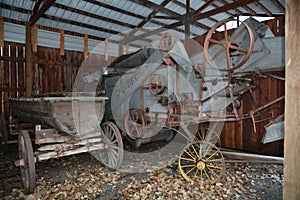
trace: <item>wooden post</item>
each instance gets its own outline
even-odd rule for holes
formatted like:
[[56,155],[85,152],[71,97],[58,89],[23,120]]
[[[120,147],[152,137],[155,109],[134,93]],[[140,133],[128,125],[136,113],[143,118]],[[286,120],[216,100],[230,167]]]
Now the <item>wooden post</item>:
[[120,43],[119,44],[119,56],[124,55],[124,44]]
[[105,39],[105,61],[108,61],[108,39]]
[[285,90],[285,128],[284,151],[284,185],[283,200],[293,200],[300,199],[300,172],[299,168],[300,164],[300,136],[299,132],[300,122],[300,110],[299,112],[300,104],[299,98],[300,94],[300,78],[299,74],[300,66],[300,59],[299,55],[300,47],[298,42],[300,39],[299,31],[300,33],[300,18],[296,17],[300,11],[300,7],[299,6],[300,0],[286,0],[286,12],[285,31],[286,35],[285,44],[286,79]]
[[26,27],[26,44],[25,51],[26,69],[26,95],[27,97],[31,97],[32,93],[32,79],[33,75],[31,74],[33,73],[32,66],[32,57],[31,34],[31,28],[29,24],[27,22]]
[[186,18],[185,25],[185,34],[188,39],[190,36],[190,22],[191,18],[190,9],[190,0],[186,0],[186,16],[189,16]]
[[0,48],[3,47],[4,47],[4,21],[3,17],[0,17]]
[[130,44],[126,43],[126,55],[130,54],[129,53],[129,45]]
[[88,56],[88,35],[86,34],[84,34],[84,58],[85,60]]
[[34,24],[32,27],[32,31],[31,29],[32,35],[31,33],[32,37],[32,51],[33,53],[37,53],[37,36],[38,38],[37,33],[37,24]]
[[65,54],[64,49],[64,30],[61,30],[60,33],[60,55],[63,56],[64,56],[64,52]]

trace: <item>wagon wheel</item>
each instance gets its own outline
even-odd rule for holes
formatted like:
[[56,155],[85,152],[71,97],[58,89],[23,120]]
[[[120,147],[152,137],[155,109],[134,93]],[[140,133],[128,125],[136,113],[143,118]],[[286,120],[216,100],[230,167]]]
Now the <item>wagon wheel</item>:
[[[231,19],[227,19],[220,22],[213,26],[206,36],[204,44],[204,53],[205,59],[208,63],[209,65],[218,70],[223,71],[232,71],[242,66],[249,58],[252,52],[253,48],[254,40],[253,33],[250,27],[246,24],[242,22],[243,26],[244,26],[239,32],[232,36],[229,36],[226,24],[227,22],[231,21]],[[247,31],[249,35],[249,40],[248,49],[242,48],[236,43],[236,41],[241,34],[245,32],[246,31]],[[224,25],[224,40],[218,40],[213,38],[213,35],[220,26],[221,26]],[[217,66],[214,62],[224,51],[226,54],[226,66]],[[209,47],[213,44],[221,46],[221,50],[217,51],[215,55],[211,56],[209,54]],[[234,52],[236,56],[237,55],[241,55],[243,56],[242,60],[238,62],[240,63],[234,64],[231,60],[232,55],[230,53]]]
[[123,144],[122,137],[119,130],[115,124],[111,122],[107,121],[109,122],[105,122],[101,125],[103,132],[102,138],[107,146],[104,150],[100,150],[99,153],[99,157],[101,162],[106,166],[113,169],[117,169],[121,164],[123,160],[124,151],[123,150]]
[[218,133],[217,135],[217,132],[211,129],[207,128],[200,128],[202,129],[198,130],[195,136],[197,140],[208,142],[214,144],[218,144],[218,146],[221,146],[220,142],[221,144],[220,138]]
[[154,74],[155,75],[151,75],[151,77],[150,77],[148,82],[149,88],[150,93],[153,95],[157,95],[163,93],[166,87],[165,86],[165,80],[163,76],[162,75]]
[[19,133],[18,143],[19,155],[20,164],[20,168],[22,180],[24,187],[26,193],[33,193],[36,185],[35,170],[35,163],[33,150],[31,140],[29,135],[27,131],[23,130]]
[[142,138],[145,134],[146,130],[146,121],[142,110],[137,109],[133,108],[130,108],[128,112],[126,113],[125,118],[125,130],[129,137],[132,139]]
[[178,162],[179,169],[182,175],[187,181],[191,181],[199,179],[202,180],[207,180],[212,184],[216,182],[220,179],[223,174],[225,170],[225,165],[224,158],[222,154],[218,148],[214,145],[208,142],[202,141],[194,141],[186,146],[184,150],[181,153]]
[[[198,141],[203,141],[211,143],[215,145],[221,146],[221,144],[220,137],[218,133],[212,129],[208,128],[199,128],[200,125],[197,123],[193,124],[192,124],[187,127],[188,134],[190,135],[189,138],[193,140],[190,142],[200,140]],[[185,132],[187,131],[183,131],[181,132]]]

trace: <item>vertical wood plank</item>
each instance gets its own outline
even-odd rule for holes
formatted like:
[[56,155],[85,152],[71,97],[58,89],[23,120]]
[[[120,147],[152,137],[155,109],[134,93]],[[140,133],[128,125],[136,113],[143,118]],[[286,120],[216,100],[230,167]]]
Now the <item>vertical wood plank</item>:
[[37,33],[37,24],[34,24],[32,27],[32,31],[31,29],[32,33],[32,52],[36,53],[37,51],[37,36],[38,38]]
[[1,15],[0,18],[0,47],[4,47],[4,19]]
[[[17,71],[18,83],[17,87],[19,88],[23,88],[25,87],[25,83],[24,79],[25,75],[25,62],[23,61],[19,61],[18,64]],[[21,59],[25,58],[24,53],[24,45],[20,44],[18,44],[18,58],[23,58]],[[18,92],[18,96],[24,96],[24,92]]]
[[26,95],[27,97],[31,97],[32,95],[32,72],[33,74],[32,65],[32,57],[31,40],[31,28],[29,24],[27,22],[26,27]]
[[[243,120],[239,120],[241,121],[236,122],[235,127],[235,137],[236,149],[242,150],[243,148]],[[237,111],[239,115],[242,115],[243,111],[243,107],[242,107]]]
[[105,42],[105,51],[104,56],[105,54],[105,59],[103,60],[108,61],[108,40],[106,37]]
[[119,56],[123,55],[124,53],[124,45],[121,43],[119,43]]
[[129,45],[130,44],[126,43],[126,55],[130,54],[129,53]]
[[[16,61],[12,60],[11,63],[11,67],[10,72],[11,70],[10,79],[11,79],[10,86],[12,88],[10,93],[9,96],[12,97],[16,97],[17,92],[16,91],[17,84],[15,83],[17,83],[16,70]],[[11,43],[11,54],[10,54],[12,58],[16,58],[17,57],[16,54],[16,49],[17,47],[15,43]]]
[[286,26],[285,55],[286,69],[285,100],[285,129],[284,152],[284,183],[283,200],[294,200],[299,199],[300,195],[300,172],[299,168],[300,164],[300,136],[299,132],[300,122],[300,114],[299,116],[300,104],[299,98],[300,94],[300,78],[299,74],[300,66],[300,59],[299,55],[300,49],[299,43],[296,41],[300,41],[300,34],[296,34],[300,32],[300,18],[296,16],[298,16],[300,12],[300,0],[286,0],[286,23],[285,21]]
[[85,60],[88,56],[88,35],[86,34],[84,34],[84,58]]
[[[43,81],[44,89],[44,93],[49,93],[50,89],[49,91],[49,78],[48,80],[49,74],[49,65],[47,61],[44,65]],[[44,49],[43,47],[41,52],[43,53],[41,59],[49,60],[49,49],[45,48]]]
[[72,53],[71,51],[67,51],[66,54],[66,66],[65,64],[66,72],[66,89],[68,92],[72,91],[72,67],[71,63]]
[[64,90],[62,90],[63,88],[63,76],[62,72],[63,68],[62,65],[63,67],[62,63],[63,65],[62,61],[62,57],[60,56],[58,55],[60,55],[58,51],[57,53],[58,57],[57,55],[56,59],[58,63],[57,68],[57,90],[55,91],[60,92]]
[[[10,74],[9,73],[10,63],[8,59],[6,59],[4,61],[4,72],[3,83],[2,87],[5,89],[6,89],[10,86],[9,83],[10,83],[9,78]],[[8,98],[8,90],[4,90],[3,93],[3,111],[5,116],[7,117],[9,114],[8,105],[9,107]],[[10,51],[10,45],[9,43],[5,43],[4,45],[3,52],[3,56],[5,56],[7,58],[9,57]]]
[[64,43],[65,41],[64,30],[61,30],[60,33],[60,55],[63,56],[64,56],[65,52],[64,51]]
[[[1,58],[0,60],[0,88],[3,88],[4,72],[4,62]],[[0,89],[0,115],[3,115],[3,106],[2,102],[4,101],[2,101],[3,97],[2,99],[3,95],[3,91],[4,90]],[[0,50],[0,56],[4,56],[3,55],[4,48],[2,47],[0,47],[1,50],[2,48],[2,53]]]

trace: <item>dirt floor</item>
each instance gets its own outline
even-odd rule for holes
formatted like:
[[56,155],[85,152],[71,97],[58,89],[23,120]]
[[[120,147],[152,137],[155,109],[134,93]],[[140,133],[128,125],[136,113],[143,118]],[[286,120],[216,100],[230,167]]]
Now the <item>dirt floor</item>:
[[[223,176],[217,183],[212,185],[205,182],[196,181],[192,183],[187,182],[180,174],[175,160],[164,168],[138,173],[128,173],[109,170],[87,152],[82,154],[56,159],[52,159],[37,164],[36,167],[37,180],[35,193],[26,195],[23,189],[20,174],[19,168],[14,166],[14,162],[17,158],[18,152],[16,143],[5,147],[1,146],[0,157],[0,199],[274,199],[272,200],[282,199],[283,187],[283,166],[275,164],[226,163],[226,170]],[[148,165],[144,161],[141,165]]]

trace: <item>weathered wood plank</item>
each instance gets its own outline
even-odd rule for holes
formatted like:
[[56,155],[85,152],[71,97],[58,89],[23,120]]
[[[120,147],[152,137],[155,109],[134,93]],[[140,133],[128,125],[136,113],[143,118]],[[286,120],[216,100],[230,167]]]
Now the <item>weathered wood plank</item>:
[[26,59],[26,95],[27,97],[31,97],[32,95],[32,80],[33,76],[32,63],[32,57],[31,40],[31,28],[29,24],[26,24]]
[[300,78],[299,74],[300,66],[300,59],[299,55],[300,49],[299,43],[300,39],[299,31],[300,33],[300,19],[298,15],[300,11],[299,3],[300,5],[300,0],[286,0],[286,25],[285,56],[286,68],[285,99],[286,99],[285,106],[285,120],[284,161],[284,184],[283,199],[288,200],[292,199],[293,200],[299,199],[300,195],[300,172],[299,168],[300,164],[300,136],[299,132],[300,122],[300,117],[299,113],[300,107],[300,103],[299,99],[300,93]]
[[4,19],[1,15],[0,18],[0,47],[4,47]]
[[[24,46],[20,44],[16,45],[18,46],[18,58],[23,59],[19,61],[18,60],[17,75],[18,79],[18,83],[17,87],[20,87],[25,88],[25,83],[24,79],[25,75],[25,65]],[[24,93],[26,92],[17,92],[18,96],[24,96]]]
[[[17,86],[16,82],[17,84],[16,69],[16,63],[15,61],[11,61],[11,64],[10,68],[11,66],[10,72],[11,70],[10,79],[10,87],[15,87]],[[17,53],[16,55],[16,49],[17,47],[15,43],[11,43],[10,46],[11,53],[10,51],[11,58],[12,57],[16,57]],[[10,92],[9,96],[12,97],[16,97],[17,94],[16,91],[10,91]]]

